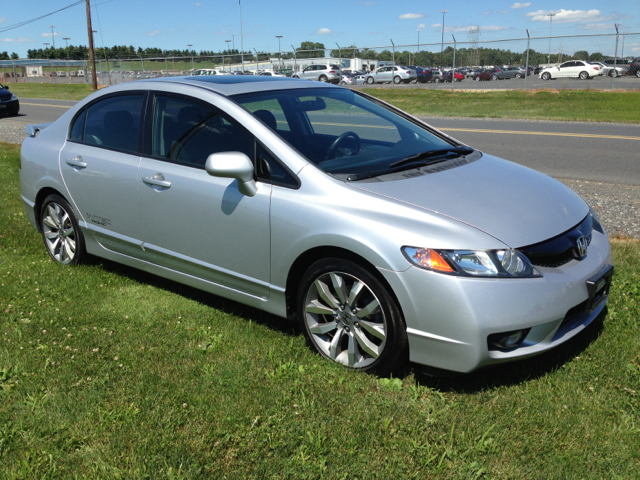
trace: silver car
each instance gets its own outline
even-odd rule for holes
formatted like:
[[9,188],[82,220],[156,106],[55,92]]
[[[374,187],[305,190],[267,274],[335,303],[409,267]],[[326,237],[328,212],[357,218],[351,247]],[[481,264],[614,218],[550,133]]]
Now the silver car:
[[306,67],[301,72],[297,72],[292,75],[293,78],[297,78],[309,80],[313,80],[328,83],[338,84],[342,77],[341,67],[336,64],[315,64]]
[[310,346],[326,358],[355,369],[387,374],[398,370],[407,360],[447,371],[468,372],[486,365],[526,358],[556,347],[580,332],[604,310],[614,269],[608,239],[594,212],[568,187],[540,173],[475,150],[405,113],[364,93],[340,87],[286,78],[217,75],[154,79],[118,85],[96,92],[67,111],[54,123],[28,126],[21,153],[20,192],[28,220],[40,232],[50,257],[61,264],[78,264],[91,254],[150,272],[299,322]]
[[393,82],[394,84],[405,83],[409,83],[414,80],[417,80],[417,74],[415,70],[404,66],[384,66],[367,75],[365,81],[367,84],[382,83],[388,83]]

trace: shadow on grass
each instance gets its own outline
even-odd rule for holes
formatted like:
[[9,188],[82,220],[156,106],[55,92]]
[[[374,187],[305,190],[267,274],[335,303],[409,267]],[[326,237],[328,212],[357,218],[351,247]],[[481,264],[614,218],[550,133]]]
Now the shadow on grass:
[[[408,364],[400,371],[394,373],[395,378],[403,379],[413,374],[419,384],[442,391],[451,391],[461,393],[473,393],[498,387],[518,384],[543,376],[560,368],[567,362],[584,351],[592,343],[597,340],[603,329],[603,322],[607,312],[606,306],[601,313],[587,328],[571,339],[559,346],[543,354],[518,361],[487,367],[474,372],[450,377],[438,378],[426,375],[422,366],[415,364]],[[234,315],[260,325],[287,336],[303,335],[298,324],[252,307],[131,267],[96,257],[90,257],[86,264],[102,267],[105,271],[118,274],[147,285],[181,296],[225,313]]]
[[442,391],[451,391],[459,393],[474,393],[503,386],[509,386],[521,383],[544,376],[559,369],[566,363],[580,354],[598,339],[603,329],[603,323],[608,311],[607,307],[581,332],[571,339],[551,350],[537,356],[517,361],[484,368],[472,373],[445,378],[435,378],[424,374],[420,366],[414,366],[417,380],[422,385]]
[[302,334],[297,323],[240,303],[198,289],[163,277],[105,259],[92,256],[85,261],[87,265],[98,266],[109,272],[124,276],[137,282],[155,287],[194,301],[222,312],[240,317],[245,320],[264,326],[270,329],[289,336],[296,336]]

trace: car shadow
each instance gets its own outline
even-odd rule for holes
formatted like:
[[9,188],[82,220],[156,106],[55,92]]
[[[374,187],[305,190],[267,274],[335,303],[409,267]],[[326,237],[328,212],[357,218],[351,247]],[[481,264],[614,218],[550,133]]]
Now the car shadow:
[[412,369],[419,384],[442,392],[447,391],[459,393],[475,393],[499,387],[516,385],[544,376],[561,368],[568,362],[584,352],[589,346],[598,339],[604,329],[604,320],[608,311],[606,306],[601,313],[581,332],[561,345],[540,355],[517,361],[483,368],[468,374],[463,374],[447,377],[439,377],[431,375],[429,371],[416,364]]
[[145,285],[149,285],[194,301],[225,313],[237,316],[288,336],[297,336],[301,334],[297,323],[240,303],[166,278],[105,259],[90,256],[85,263],[89,265],[99,266],[108,272],[124,276]]

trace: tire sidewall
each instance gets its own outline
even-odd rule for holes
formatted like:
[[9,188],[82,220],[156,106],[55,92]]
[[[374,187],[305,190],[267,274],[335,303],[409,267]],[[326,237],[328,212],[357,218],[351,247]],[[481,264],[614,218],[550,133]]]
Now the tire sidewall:
[[405,324],[396,301],[382,282],[368,270],[351,261],[340,258],[327,258],[314,262],[302,276],[296,296],[296,311],[299,324],[309,346],[320,355],[330,360],[316,345],[308,328],[304,306],[307,293],[314,281],[321,276],[330,272],[339,272],[353,276],[367,285],[379,301],[386,319],[386,337],[384,350],[378,359],[371,364],[357,370],[365,372],[374,372],[380,375],[385,376],[398,370],[408,361],[408,342]]

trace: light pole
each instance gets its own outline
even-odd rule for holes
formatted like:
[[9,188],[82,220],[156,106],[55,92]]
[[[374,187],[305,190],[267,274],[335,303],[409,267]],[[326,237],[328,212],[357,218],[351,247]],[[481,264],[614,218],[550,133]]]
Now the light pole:
[[[225,40],[225,41],[227,44],[227,52],[229,52],[229,42],[230,44],[231,40]],[[224,64],[224,55],[223,57],[223,66]]]
[[186,45],[189,47],[190,47],[189,52],[191,56],[192,64],[192,70],[194,70],[194,65],[193,54],[193,50],[190,48],[194,45],[190,44]]
[[52,47],[55,51],[55,42],[53,29],[56,27],[53,25],[48,26],[51,28],[52,33],[51,37],[52,35],[52,39],[53,47]]
[[551,46],[551,42],[552,22],[552,18],[557,14],[553,13],[548,13],[547,16],[549,17],[550,21],[550,27],[549,44],[548,63],[548,68],[550,65],[550,60]]
[[420,33],[421,29],[417,29],[416,32],[417,30],[418,38],[418,54],[420,50],[420,39],[419,41]]
[[69,41],[70,37],[64,37],[63,40],[65,40],[66,44],[65,53],[67,54],[65,55],[67,58],[67,76],[69,77],[69,81],[71,80],[70,77],[69,73],[68,50],[68,39]]
[[241,60],[242,70],[244,74],[244,68],[243,47],[243,40],[242,23],[241,2],[241,0],[239,0],[239,4],[240,24],[240,30],[241,50]]
[[230,35],[232,36],[232,47],[235,52],[235,34]]
[[282,62],[281,51],[281,47],[280,42],[282,37],[284,36],[278,35],[275,37],[278,38],[279,50],[279,63],[280,65],[279,70],[283,69],[282,68]]
[[443,68],[443,48],[444,34],[444,30],[445,14],[448,13],[448,10],[441,10],[442,16],[443,14],[442,28],[441,47],[441,68]]

